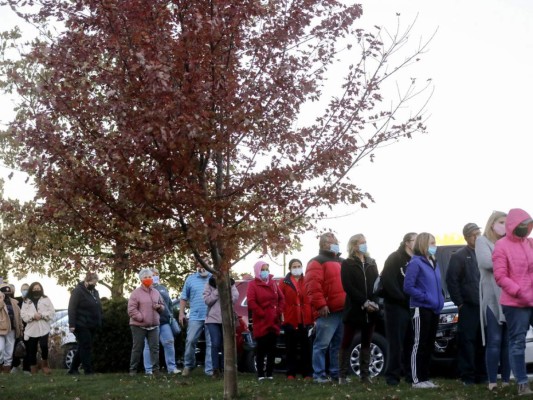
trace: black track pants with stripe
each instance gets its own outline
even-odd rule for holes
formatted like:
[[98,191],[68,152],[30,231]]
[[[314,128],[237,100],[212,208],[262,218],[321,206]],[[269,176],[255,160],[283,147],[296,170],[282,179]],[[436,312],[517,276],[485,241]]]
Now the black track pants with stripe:
[[414,341],[411,356],[411,366],[413,383],[423,382],[429,380],[429,372],[431,356],[433,349],[439,320],[439,316],[429,309],[417,307],[411,309],[412,316],[413,334]]

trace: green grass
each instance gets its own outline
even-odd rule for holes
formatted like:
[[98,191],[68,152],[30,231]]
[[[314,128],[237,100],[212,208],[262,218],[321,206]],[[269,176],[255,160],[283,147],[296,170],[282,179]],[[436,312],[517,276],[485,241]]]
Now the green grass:
[[[0,400],[145,400],[168,399],[223,399],[223,382],[214,380],[205,376],[198,370],[188,377],[161,375],[151,378],[140,374],[132,378],[127,374],[98,374],[90,376],[68,376],[65,370],[54,370],[51,376],[38,375],[30,376],[20,374],[0,374]],[[437,389],[414,389],[403,383],[397,387],[388,387],[382,378],[377,379],[370,387],[363,386],[355,379],[346,386],[330,385],[319,385],[298,380],[288,382],[282,374],[275,375],[274,380],[258,382],[253,374],[239,374],[239,399],[265,400],[270,399],[297,400],[305,399],[342,400],[362,399],[369,400],[405,400],[409,399],[428,400],[476,400],[509,399],[517,397],[515,384],[494,393],[488,392],[485,385],[477,385],[465,387],[458,380],[442,379],[433,380],[441,386]]]

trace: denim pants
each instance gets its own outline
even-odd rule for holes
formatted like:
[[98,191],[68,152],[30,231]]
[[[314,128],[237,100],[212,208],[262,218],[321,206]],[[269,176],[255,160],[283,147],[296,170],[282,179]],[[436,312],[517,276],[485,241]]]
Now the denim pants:
[[[196,359],[195,355],[196,351],[196,345],[205,325],[203,320],[188,320],[187,335],[185,347],[184,362],[186,368],[192,369],[196,367]],[[205,372],[207,375],[211,375],[213,371],[211,356],[211,342],[209,332],[206,328],[205,331],[206,348],[205,359]]]
[[486,312],[486,319],[487,323],[486,330],[486,364],[489,383],[497,383],[498,366],[501,368],[501,377],[503,382],[509,382],[510,376],[509,343],[508,332],[508,328],[506,323],[499,324],[493,313],[488,306]]
[[313,344],[313,354],[312,356],[313,374],[314,379],[326,378],[326,353],[329,346],[329,374],[332,379],[337,379],[339,374],[339,369],[338,356],[343,333],[342,311],[331,313],[326,317],[321,317],[316,320],[316,335]]
[[12,358],[14,350],[16,340],[15,339],[15,330],[11,330],[4,335],[0,335],[0,358],[3,363],[3,365],[7,367],[12,365]]
[[222,324],[214,323],[205,323],[206,330],[209,334],[211,341],[211,354],[212,366],[214,370],[222,370],[222,364],[221,357],[223,353],[223,341]]
[[523,384],[528,382],[525,360],[525,345],[526,335],[530,325],[533,324],[533,308],[529,307],[524,308],[502,305],[503,311],[507,322],[509,333],[509,344],[510,362],[512,371],[518,384]]
[[[174,336],[170,324],[164,324],[159,326],[159,341],[163,348],[167,370],[168,373],[172,373],[176,368],[175,355],[174,340]],[[150,349],[147,338],[145,342],[143,354],[143,360],[145,372],[152,372],[152,367],[150,355]]]
[[130,325],[132,336],[132,348],[130,362],[130,373],[136,373],[140,362],[141,356],[144,346],[145,338],[148,342],[150,351],[150,356],[152,368],[157,371],[159,368],[159,327],[150,330],[134,325]]

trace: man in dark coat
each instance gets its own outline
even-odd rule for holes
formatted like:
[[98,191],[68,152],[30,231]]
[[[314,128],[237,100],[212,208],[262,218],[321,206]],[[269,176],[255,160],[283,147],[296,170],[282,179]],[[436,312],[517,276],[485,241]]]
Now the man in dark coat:
[[69,302],[68,310],[70,331],[75,334],[78,345],[78,349],[74,357],[68,373],[71,374],[79,374],[78,369],[81,363],[83,367],[85,374],[93,374],[91,357],[92,353],[92,344],[95,332],[101,326],[102,320],[102,308],[99,294],[95,287],[98,281],[98,277],[96,273],[91,272],[86,275],[85,279],[76,286],[72,292]]
[[463,236],[468,244],[451,256],[446,276],[447,287],[452,300],[457,306],[459,311],[458,332],[458,343],[459,349],[458,366],[461,379],[465,385],[485,382],[487,378],[485,364],[485,352],[482,344],[481,331],[479,300],[479,285],[480,275],[475,252],[475,240],[481,234],[481,230],[475,223],[467,223],[463,229]]

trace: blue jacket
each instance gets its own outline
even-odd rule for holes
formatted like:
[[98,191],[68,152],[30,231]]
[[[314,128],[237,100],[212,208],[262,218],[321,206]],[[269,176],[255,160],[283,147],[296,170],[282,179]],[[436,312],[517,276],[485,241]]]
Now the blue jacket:
[[410,307],[420,307],[429,309],[438,315],[444,306],[444,299],[441,281],[440,269],[435,260],[435,269],[431,264],[426,257],[418,255],[414,255],[407,266],[404,282],[404,290],[410,297]]

